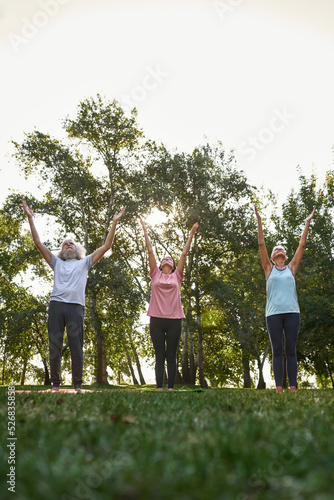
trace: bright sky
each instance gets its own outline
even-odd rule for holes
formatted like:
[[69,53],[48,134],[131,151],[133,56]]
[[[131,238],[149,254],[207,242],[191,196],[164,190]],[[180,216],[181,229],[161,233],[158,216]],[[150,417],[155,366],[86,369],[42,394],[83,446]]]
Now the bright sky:
[[235,148],[239,165],[253,184],[272,189],[282,203],[292,187],[298,188],[297,164],[307,176],[315,169],[322,181],[326,170],[333,168],[334,120],[334,2],[329,0],[47,0],[0,0],[0,56],[2,75],[0,138],[0,204],[11,189],[33,189],[19,175],[14,162],[8,158],[11,149],[9,140],[21,141],[24,133],[37,129],[59,137],[62,133],[60,121],[68,115],[74,117],[79,100],[101,93],[111,100],[115,98],[126,106],[137,106],[139,122],[148,138],[164,142],[167,146],[190,152],[201,143],[220,140],[227,148]]
[[308,175],[314,167],[321,180],[325,171],[333,167],[332,146],[334,142],[334,64],[334,1],[328,0],[108,0],[0,0],[0,51],[2,74],[0,148],[0,203],[5,198],[9,188],[22,188],[23,182],[19,177],[13,162],[8,163],[9,141],[22,139],[23,131],[41,130],[57,136],[61,135],[61,120],[67,115],[74,116],[79,100],[101,93],[111,100],[116,98],[126,106],[137,106],[139,121],[147,137],[165,143],[170,147],[188,151],[207,140],[212,143],[220,139],[226,147],[236,148],[238,163],[252,183],[270,188],[284,200],[291,187],[298,186],[297,164]]

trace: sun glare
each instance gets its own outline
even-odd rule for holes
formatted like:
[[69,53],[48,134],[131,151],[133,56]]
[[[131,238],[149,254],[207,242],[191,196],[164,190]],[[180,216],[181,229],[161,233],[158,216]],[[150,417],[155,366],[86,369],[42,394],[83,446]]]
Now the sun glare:
[[165,213],[155,208],[151,211],[151,212],[149,216],[145,218],[145,222],[151,226],[155,226],[160,224],[166,221],[167,219],[167,217]]

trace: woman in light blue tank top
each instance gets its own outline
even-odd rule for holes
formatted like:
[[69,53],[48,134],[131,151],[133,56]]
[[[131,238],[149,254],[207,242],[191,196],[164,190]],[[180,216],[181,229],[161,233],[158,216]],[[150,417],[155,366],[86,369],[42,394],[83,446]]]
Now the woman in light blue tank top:
[[261,217],[255,205],[255,211],[258,223],[258,239],[261,259],[267,282],[266,321],[272,348],[273,369],[276,387],[277,392],[282,392],[283,378],[283,330],[285,337],[285,346],[288,378],[291,391],[295,391],[297,386],[297,370],[296,347],[300,321],[300,313],[296,291],[295,278],[294,278],[302,257],[311,220],[314,214],[315,210],[306,218],[305,227],[300,240],[299,245],[293,258],[288,265],[285,264],[287,257],[284,247],[279,245],[274,247],[270,259],[267,252],[264,238]]

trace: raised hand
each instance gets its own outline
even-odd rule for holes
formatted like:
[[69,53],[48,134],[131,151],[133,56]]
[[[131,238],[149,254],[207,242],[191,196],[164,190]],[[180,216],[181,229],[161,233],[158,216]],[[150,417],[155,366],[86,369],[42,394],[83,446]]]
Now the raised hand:
[[315,212],[315,208],[313,208],[313,210],[309,216],[307,217],[305,222],[311,221],[311,220],[313,217]]
[[192,234],[194,235],[196,233],[199,226],[199,223],[197,222],[192,226],[191,233]]
[[255,204],[254,207],[254,208],[256,216],[258,220],[261,220],[261,217]]
[[123,207],[120,212],[116,212],[113,217],[113,221],[117,222],[123,215],[125,211],[126,207]]
[[153,273],[156,267],[156,261],[152,246],[146,227],[145,223],[142,219],[138,219],[143,229],[144,235],[145,243],[148,253],[150,272],[151,273]]
[[23,208],[28,217],[28,218],[32,218],[33,216],[33,211],[32,207],[29,207],[26,202],[25,200],[21,200]]
[[305,227],[301,236],[300,240],[299,245],[292,260],[289,264],[289,266],[294,276],[296,273],[299,265],[301,261],[306,243],[306,241],[310,225],[310,222],[315,212],[315,208],[313,208],[313,210],[310,215],[306,218],[305,223]]
[[44,259],[50,264],[52,259],[52,254],[50,250],[41,242],[39,235],[35,226],[32,207],[28,206],[25,200],[21,200],[23,208],[28,218],[29,223],[32,236],[34,242],[37,248],[40,252]]

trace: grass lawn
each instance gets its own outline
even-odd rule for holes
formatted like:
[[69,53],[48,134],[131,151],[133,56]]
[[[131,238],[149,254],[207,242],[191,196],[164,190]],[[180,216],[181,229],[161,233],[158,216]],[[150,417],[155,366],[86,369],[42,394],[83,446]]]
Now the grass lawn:
[[334,390],[300,390],[296,393],[285,392],[277,395],[274,390],[214,389],[195,391],[182,388],[173,392],[157,392],[150,386],[94,388],[83,394],[37,392],[39,386],[17,388],[33,390],[30,394],[15,394],[15,407],[16,439],[15,444],[15,493],[8,491],[9,457],[7,421],[7,387],[0,388],[1,467],[0,499],[41,500],[261,500],[334,500]]

